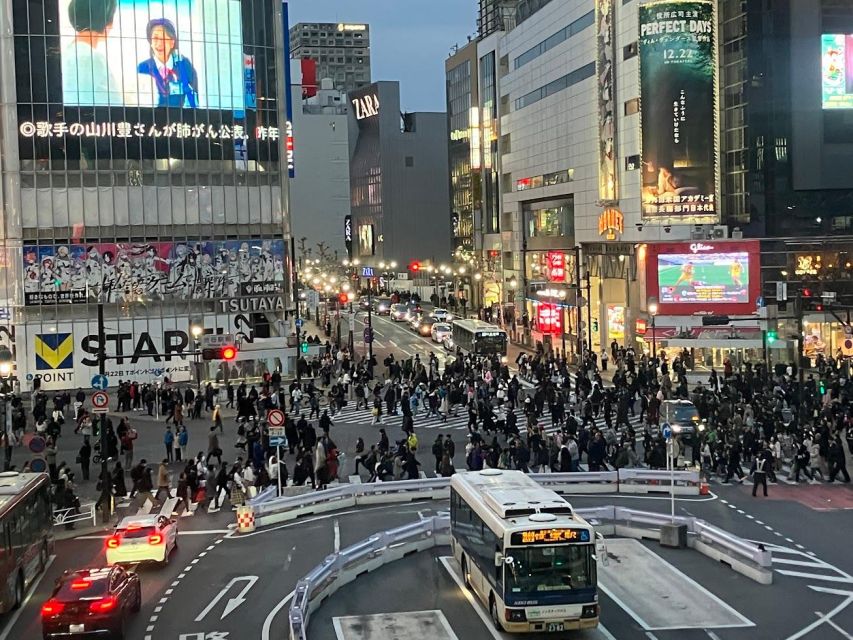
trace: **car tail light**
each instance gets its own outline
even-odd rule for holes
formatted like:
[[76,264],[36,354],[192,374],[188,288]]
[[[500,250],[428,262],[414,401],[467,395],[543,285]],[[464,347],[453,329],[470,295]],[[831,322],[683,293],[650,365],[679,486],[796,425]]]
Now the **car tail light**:
[[163,536],[160,534],[151,534],[148,538],[148,543],[151,545],[160,545],[163,541]]
[[106,546],[109,548],[114,549],[119,547],[121,540],[120,536],[113,535],[115,536],[111,536],[107,539]]
[[91,586],[91,582],[87,580],[78,580],[72,582],[70,586],[72,590],[83,590],[87,589]]
[[43,604],[41,611],[41,615],[44,617],[52,616],[60,614],[65,608],[64,604],[53,599],[51,599]]
[[90,612],[96,614],[103,613],[107,613],[115,609],[117,605],[117,601],[115,596],[110,596],[90,603],[89,608]]

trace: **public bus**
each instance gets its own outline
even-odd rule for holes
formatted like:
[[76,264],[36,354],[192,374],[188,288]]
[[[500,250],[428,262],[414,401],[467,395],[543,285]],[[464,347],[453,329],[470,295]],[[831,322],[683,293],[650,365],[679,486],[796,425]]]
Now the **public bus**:
[[573,512],[571,505],[554,491],[544,488],[522,472],[495,469],[452,475],[450,501],[451,545],[466,587],[475,593],[488,608],[495,628],[509,632],[559,632],[569,630],[595,628],[599,623],[599,612],[595,547],[596,535],[593,526]]
[[452,321],[452,348],[460,347],[464,352],[479,356],[499,356],[504,364],[507,360],[507,346],[508,342],[507,333],[498,326],[475,319],[463,319]]
[[50,497],[50,477],[44,473],[30,473],[4,472],[0,475],[0,614],[21,606],[26,591],[46,567],[54,546],[52,511]]

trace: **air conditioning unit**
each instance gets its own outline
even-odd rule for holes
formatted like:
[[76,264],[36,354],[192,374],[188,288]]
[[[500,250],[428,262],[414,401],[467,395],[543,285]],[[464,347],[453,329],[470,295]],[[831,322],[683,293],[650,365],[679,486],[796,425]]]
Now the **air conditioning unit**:
[[736,239],[740,240],[743,239],[743,231],[739,228],[735,228],[734,230],[733,228],[731,235],[732,239]]
[[706,229],[703,227],[698,225],[691,228],[691,240],[708,240]]
[[710,238],[716,240],[726,239],[729,237],[727,225],[717,225],[712,228]]

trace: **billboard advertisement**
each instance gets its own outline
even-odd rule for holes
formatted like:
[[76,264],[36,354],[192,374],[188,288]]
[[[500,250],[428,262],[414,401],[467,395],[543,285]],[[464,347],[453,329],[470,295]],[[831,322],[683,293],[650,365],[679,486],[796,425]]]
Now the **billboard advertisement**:
[[658,298],[660,315],[731,314],[750,314],[756,311],[757,300],[760,294],[760,243],[756,241],[723,241],[710,243],[697,242],[657,243],[648,245],[647,260],[647,287],[649,298]]
[[673,0],[641,5],[639,9],[639,53],[641,96],[642,213],[644,219],[681,223],[716,222],[719,218],[716,194],[717,157],[715,80],[716,76],[715,19],[713,2],[701,0]]
[[49,0],[34,4],[25,0],[12,0],[14,33],[27,45],[15,48],[20,158],[49,161],[96,157],[137,159],[170,158],[233,160],[235,148],[245,149],[250,159],[276,161],[285,137],[284,125],[277,120],[277,88],[271,80],[275,40],[273,30],[260,28],[272,21],[273,3],[247,3],[236,0]]
[[836,34],[823,34],[821,38],[822,70],[822,105],[824,109],[853,109],[853,34],[842,35]]
[[616,101],[614,77],[615,73],[615,37],[613,0],[597,0],[595,7],[596,33],[596,74],[598,78],[599,173],[599,199],[604,202],[612,202],[617,200],[617,192],[616,107]]
[[24,305],[93,302],[120,302],[143,299],[149,300],[208,299],[274,296],[281,293],[284,283],[284,240],[233,240],[227,241],[25,245],[23,249],[24,287]]

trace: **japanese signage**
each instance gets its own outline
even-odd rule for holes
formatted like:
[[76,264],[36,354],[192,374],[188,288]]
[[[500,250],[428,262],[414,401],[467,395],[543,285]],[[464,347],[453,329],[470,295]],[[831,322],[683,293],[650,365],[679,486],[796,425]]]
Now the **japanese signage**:
[[643,336],[647,333],[648,324],[645,319],[635,319],[635,333],[639,336]]
[[604,210],[599,216],[598,223],[598,231],[600,236],[604,236],[606,240],[616,240],[618,235],[624,234],[624,216],[620,210],[612,208]]
[[566,265],[565,254],[560,251],[549,251],[547,254],[547,274],[549,282],[565,282],[566,278]]
[[715,78],[716,70],[714,3],[704,0],[672,0],[639,6],[639,50],[641,105],[642,210],[643,219],[714,222],[719,219],[716,197],[716,168],[717,164]]
[[[25,245],[23,249],[24,275],[24,304],[29,305],[84,302],[88,301],[117,302],[136,300],[203,299],[274,296],[281,293],[284,283],[284,240],[234,240],[230,241],[127,243],[102,243],[82,245]],[[273,309],[280,303],[273,302]]]
[[543,303],[539,303],[536,308],[536,321],[537,329],[545,335],[558,335],[562,332],[561,309],[557,304]]
[[599,152],[599,199],[605,202],[614,202],[617,198],[616,125],[615,94],[614,76],[615,72],[615,50],[613,0],[596,0],[596,73],[599,85],[597,94],[598,98]]
[[512,546],[535,544],[550,544],[572,542],[591,542],[591,535],[589,530],[583,529],[554,528],[556,529],[551,529],[517,532],[512,533],[510,542]]
[[[176,122],[162,125],[123,121],[117,122],[78,122],[22,121],[19,126],[20,135],[24,138],[157,138],[226,140],[248,140],[249,136],[242,125],[217,125],[191,124]],[[280,136],[279,128],[259,126],[254,129],[252,136],[257,140],[278,140]]]

